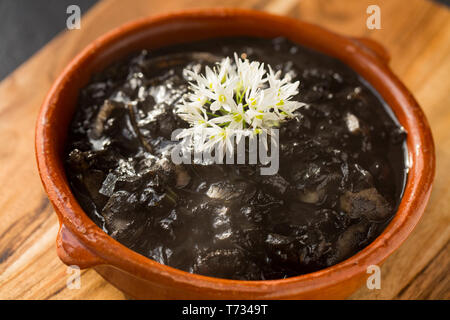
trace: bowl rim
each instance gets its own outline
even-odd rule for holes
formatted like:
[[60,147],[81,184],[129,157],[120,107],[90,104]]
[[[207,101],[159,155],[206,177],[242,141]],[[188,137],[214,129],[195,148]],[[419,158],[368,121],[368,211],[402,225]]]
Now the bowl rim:
[[[110,265],[146,280],[156,279],[171,285],[177,283],[196,288],[224,291],[261,293],[281,292],[285,294],[302,292],[329,287],[366,272],[367,265],[380,265],[405,240],[419,220],[424,210],[431,191],[435,168],[435,156],[433,139],[430,128],[423,112],[410,92],[393,73],[387,64],[369,50],[350,38],[338,35],[321,27],[291,18],[253,10],[228,8],[186,10],[162,14],[133,21],[114,29],[92,42],[72,60],[54,83],[44,101],[37,119],[35,138],[35,149],[39,173],[46,192],[59,218],[60,226],[68,229],[88,252],[96,257],[96,264],[105,264]],[[345,55],[358,56],[365,71],[372,76],[372,80],[378,78],[388,90],[380,94],[392,109],[392,101],[398,104],[399,110],[394,111],[398,120],[408,131],[407,139],[409,172],[402,200],[394,217],[383,232],[373,242],[351,257],[335,265],[310,273],[284,279],[251,281],[223,279],[193,274],[162,264],[139,254],[121,244],[105,233],[86,215],[77,202],[68,185],[61,159],[58,159],[56,147],[51,144],[54,133],[52,117],[58,105],[60,92],[81,65],[95,53],[144,28],[151,28],[156,25],[168,24],[185,19],[220,19],[237,17],[263,21],[269,24],[281,24],[305,30],[313,37],[319,35],[339,45]],[[340,59],[347,65],[353,62]],[[323,43],[324,49],[328,44]],[[372,86],[377,87],[369,80]]]

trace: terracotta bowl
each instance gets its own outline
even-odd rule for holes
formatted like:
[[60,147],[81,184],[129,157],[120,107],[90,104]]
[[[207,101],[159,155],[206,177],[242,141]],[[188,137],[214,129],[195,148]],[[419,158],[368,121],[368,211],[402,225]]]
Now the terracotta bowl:
[[[231,9],[208,9],[167,14],[135,21],[116,29],[92,43],[69,64],[50,90],[40,111],[36,129],[36,154],[41,180],[59,218],[60,226],[57,238],[57,253],[65,264],[88,268],[92,267],[107,280],[130,296],[137,298],[176,299],[314,299],[345,298],[365,282],[368,265],[380,265],[406,238],[420,219],[430,195],[435,168],[434,145],[430,129],[424,114],[411,94],[388,67],[389,56],[379,44],[367,39],[355,39],[341,36],[317,26],[289,18],[255,11]],[[160,264],[127,248],[109,236],[93,223],[82,209],[70,189],[63,166],[63,152],[69,124],[75,109],[79,90],[88,83],[92,74],[100,70],[115,60],[141,48],[150,49],[172,44],[214,37],[240,35],[266,37],[284,36],[295,42],[338,58],[364,77],[384,98],[408,133],[407,142],[410,169],[405,192],[397,213],[386,229],[374,242],[352,257],[334,266],[312,273],[280,280],[260,281],[242,281],[221,279],[192,274]]]

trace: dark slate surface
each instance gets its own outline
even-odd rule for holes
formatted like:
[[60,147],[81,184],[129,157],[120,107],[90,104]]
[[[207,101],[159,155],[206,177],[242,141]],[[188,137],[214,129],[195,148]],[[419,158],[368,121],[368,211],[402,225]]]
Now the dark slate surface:
[[56,34],[66,28],[66,20],[68,16],[66,10],[69,5],[74,4],[79,6],[82,14],[88,10],[97,0],[0,0],[0,80],[4,78],[26,60],[53,38]]
[[[76,4],[80,7],[82,13],[86,12],[97,0],[0,0],[0,80],[4,78],[17,67],[31,56],[55,36],[59,32],[66,28],[66,21],[67,17],[66,10],[69,5]],[[450,0],[434,0],[447,5],[450,6]],[[407,0],[405,0],[405,5],[407,5]]]

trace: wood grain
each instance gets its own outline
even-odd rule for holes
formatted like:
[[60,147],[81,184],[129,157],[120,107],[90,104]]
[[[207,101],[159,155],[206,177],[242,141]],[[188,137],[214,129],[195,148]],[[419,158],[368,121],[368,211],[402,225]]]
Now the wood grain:
[[391,54],[391,67],[414,94],[427,115],[432,128],[437,150],[437,171],[432,197],[423,218],[408,240],[382,266],[382,289],[371,291],[363,287],[350,298],[357,299],[449,299],[450,185],[450,107],[450,13],[447,8],[428,1],[420,0],[407,1],[395,0],[376,1],[381,9],[382,30],[368,30],[365,23],[367,6],[374,2],[363,0],[248,0],[238,1],[171,0],[159,1],[137,0],[131,1],[103,0],[83,16],[81,30],[63,32],[8,77],[0,83],[0,178],[2,182],[0,189],[0,299],[124,299],[124,295],[91,270],[82,271],[81,290],[66,289],[67,269],[56,256],[55,245],[57,219],[43,191],[37,172],[34,156],[34,125],[39,107],[52,83],[70,59],[91,41],[112,28],[136,18],[184,8],[228,6],[253,8],[291,16],[321,25],[339,33],[372,38],[383,44]]
[[424,270],[411,280],[406,287],[402,289],[396,297],[396,299],[409,299],[413,298],[420,299],[450,299],[450,277],[448,277],[448,270],[450,270],[450,246],[448,242],[441,250],[436,257],[434,257],[424,269]]

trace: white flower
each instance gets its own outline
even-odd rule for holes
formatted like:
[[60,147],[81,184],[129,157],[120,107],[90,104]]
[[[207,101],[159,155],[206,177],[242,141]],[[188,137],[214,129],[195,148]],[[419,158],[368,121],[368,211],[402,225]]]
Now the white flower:
[[196,80],[196,84],[191,84],[196,94],[193,96],[199,96],[201,102],[205,98],[205,103],[209,101],[210,105],[209,107],[212,112],[216,112],[222,108],[225,110],[229,111],[237,105],[233,98],[234,93],[234,89],[238,80],[234,73],[234,69],[231,68],[230,59],[226,57],[219,66],[219,70],[216,69],[212,70],[209,66],[205,68],[205,76],[197,74],[191,71],[187,71],[186,73]]
[[179,115],[180,117],[187,122],[197,127],[207,127],[210,120],[209,119],[205,109],[197,107],[198,106],[186,104],[181,107],[180,106]]
[[239,59],[235,52],[235,61],[237,68],[237,72],[239,79],[238,86],[236,90],[247,97],[254,94],[256,90],[262,86],[267,80],[263,78],[266,72],[264,68],[264,63],[260,63],[255,61],[250,63],[247,59],[243,60]]
[[204,144],[203,149],[209,151],[213,149],[213,148],[217,148],[217,150],[222,150],[224,151],[233,149],[233,145],[232,141],[233,135],[235,132],[234,130],[227,127],[223,128],[216,126],[207,129],[208,133],[208,141]]
[[294,111],[305,104],[292,100],[298,93],[299,81],[292,82],[289,74],[280,79],[281,71],[276,72],[268,65],[268,73],[263,64],[257,61],[241,60],[235,52],[235,60],[233,65],[229,57],[225,58],[213,68],[205,67],[205,75],[185,69],[184,73],[191,79],[191,92],[186,99],[177,107],[176,111],[180,117],[191,125],[190,129],[186,129],[178,136],[189,137],[195,137],[193,145],[198,151],[206,150],[216,147],[226,149],[233,148],[232,137],[236,136],[238,140],[245,135],[252,136],[263,133],[267,133],[270,128],[279,126],[284,120],[294,117]]

